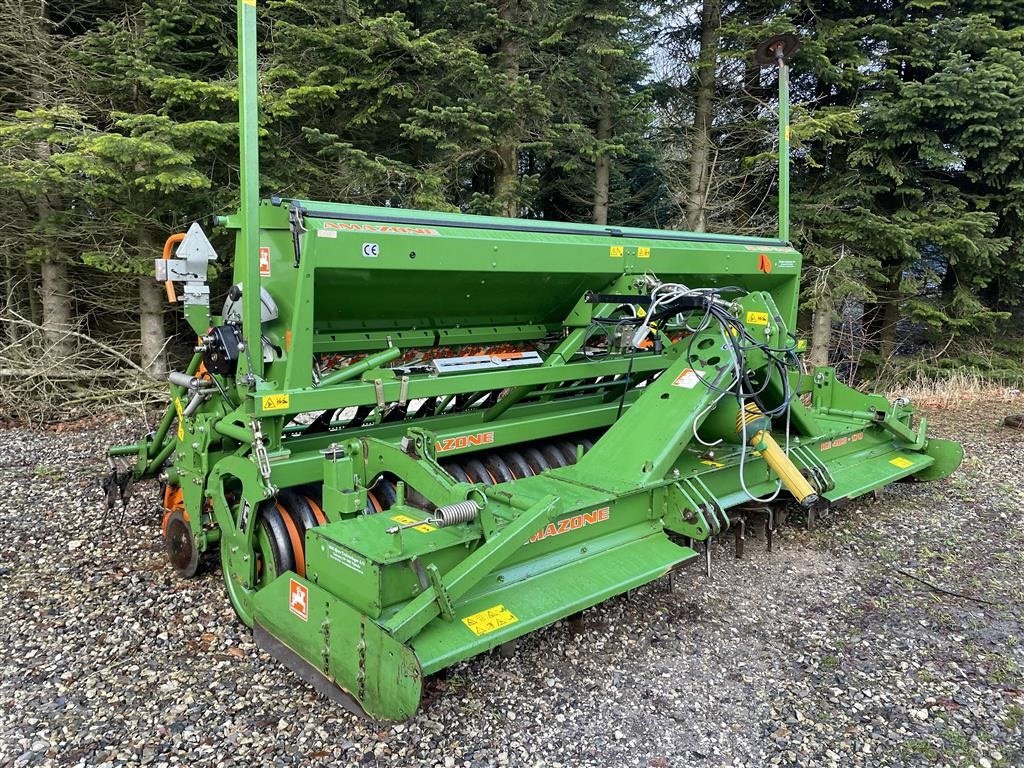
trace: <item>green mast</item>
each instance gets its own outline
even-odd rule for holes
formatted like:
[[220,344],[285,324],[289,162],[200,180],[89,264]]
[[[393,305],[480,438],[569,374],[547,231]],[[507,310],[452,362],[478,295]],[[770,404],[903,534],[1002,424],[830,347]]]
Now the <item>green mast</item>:
[[790,226],[789,219],[790,175],[789,140],[789,87],[788,66],[785,61],[782,46],[777,46],[776,51],[776,58],[779,70],[779,185],[778,220],[778,236],[780,240],[788,242]]
[[242,298],[243,335],[248,351],[243,357],[248,363],[249,373],[260,379],[263,374],[263,359],[261,347],[261,331],[259,235],[259,171],[257,67],[257,21],[256,0],[237,0],[237,31],[239,98],[240,191],[241,249],[235,255],[242,260],[236,267],[236,275],[240,272],[245,286]]
[[788,60],[799,47],[799,40],[795,35],[787,33],[774,36],[758,45],[755,52],[755,63],[761,67],[779,67],[779,182],[778,217],[778,236],[781,241],[788,242],[790,233],[790,212],[789,208],[790,184],[789,173],[790,169],[789,88]]

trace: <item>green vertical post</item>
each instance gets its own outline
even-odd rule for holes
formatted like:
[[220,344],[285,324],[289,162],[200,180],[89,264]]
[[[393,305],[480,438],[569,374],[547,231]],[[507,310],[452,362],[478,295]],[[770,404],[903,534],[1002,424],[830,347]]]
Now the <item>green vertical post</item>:
[[789,188],[790,184],[789,171],[790,160],[789,155],[789,87],[788,66],[784,59],[783,46],[776,47],[776,59],[778,63],[779,71],[779,188],[778,214],[779,240],[789,242]]
[[259,184],[257,32],[256,0],[237,0],[237,32],[239,95],[239,112],[241,251],[236,253],[236,258],[241,258],[241,263],[236,265],[236,275],[240,274],[244,283],[242,302],[243,335],[247,350],[243,357],[248,363],[248,372],[259,379],[263,374],[263,359],[261,345],[260,268],[259,261]]

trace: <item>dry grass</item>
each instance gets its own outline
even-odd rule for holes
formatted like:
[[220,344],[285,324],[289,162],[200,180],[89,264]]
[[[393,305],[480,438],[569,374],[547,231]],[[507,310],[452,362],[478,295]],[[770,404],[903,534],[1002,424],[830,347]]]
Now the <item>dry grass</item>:
[[934,410],[953,410],[966,404],[979,402],[1008,403],[1007,413],[1019,411],[1024,411],[1023,381],[1008,385],[1004,382],[995,382],[973,373],[956,372],[941,378],[935,378],[919,375],[915,379],[890,387],[889,397],[907,397],[915,404]]

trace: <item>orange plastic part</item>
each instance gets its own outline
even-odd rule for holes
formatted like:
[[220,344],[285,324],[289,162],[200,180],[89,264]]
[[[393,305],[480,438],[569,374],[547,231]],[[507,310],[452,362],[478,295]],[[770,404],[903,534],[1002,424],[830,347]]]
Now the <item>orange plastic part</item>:
[[164,497],[163,501],[164,513],[161,523],[161,530],[163,535],[166,535],[166,529],[167,523],[172,512],[176,511],[181,511],[186,521],[190,520],[188,514],[184,507],[183,496],[183,492],[179,486],[166,485],[164,491]]
[[[185,233],[176,233],[167,238],[164,245],[162,257],[165,262],[171,259],[174,246],[181,243],[185,237]],[[165,281],[165,289],[168,301],[171,303],[177,303],[178,299],[176,295],[174,285],[172,280],[169,279]]]
[[281,515],[291,543],[294,559],[296,571],[300,576],[305,576],[305,566],[303,546],[303,541],[299,534],[298,529],[290,513],[283,505],[278,502],[276,506]]

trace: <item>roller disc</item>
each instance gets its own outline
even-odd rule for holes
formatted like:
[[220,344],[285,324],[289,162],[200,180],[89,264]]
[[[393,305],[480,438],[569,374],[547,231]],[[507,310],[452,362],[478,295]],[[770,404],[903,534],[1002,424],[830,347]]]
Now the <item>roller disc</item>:
[[164,536],[166,553],[169,561],[177,574],[184,578],[192,578],[198,570],[200,555],[199,549],[193,535],[190,524],[183,510],[173,510],[167,515]]
[[460,464],[453,461],[445,463],[444,467],[453,478],[459,482],[468,483],[472,482],[466,472]]
[[539,449],[546,459],[551,467],[558,468],[566,466],[567,462],[565,457],[557,446],[551,443],[544,443]]
[[476,482],[489,486],[495,483],[494,479],[480,460],[474,458],[466,461],[465,465],[467,473],[474,477]]
[[322,525],[326,524],[327,520],[321,508],[321,501],[318,500],[308,495],[304,495],[303,497],[312,510],[318,525]]
[[286,571],[295,571],[295,562],[288,530],[274,500],[268,500],[261,503],[259,510],[259,525],[256,532],[257,554],[261,566],[258,580],[262,586]]
[[383,475],[374,488],[375,495],[380,504],[381,508],[385,511],[395,504],[397,495],[396,483],[388,475]]
[[536,448],[531,446],[523,449],[523,454],[529,466],[534,474],[538,474],[551,468],[551,467],[544,455]]
[[567,462],[566,465],[574,465],[577,460],[577,449],[576,445],[568,441],[561,441],[555,444]]
[[525,478],[534,474],[524,456],[518,450],[507,450],[502,456],[512,472],[515,479]]
[[381,512],[382,508],[379,501],[372,491],[367,491],[367,504],[365,514],[369,515]]
[[304,541],[307,530],[317,526],[319,522],[308,499],[293,490],[289,489],[279,492],[277,497],[278,501],[290,515],[297,528],[299,533]]
[[496,453],[492,453],[484,458],[484,464],[489,473],[493,476],[498,483],[507,482],[515,479],[511,469],[502,456]]
[[287,534],[294,563],[293,570],[301,576],[305,576],[304,533],[300,533],[299,527],[291,513],[278,501],[276,505]]

